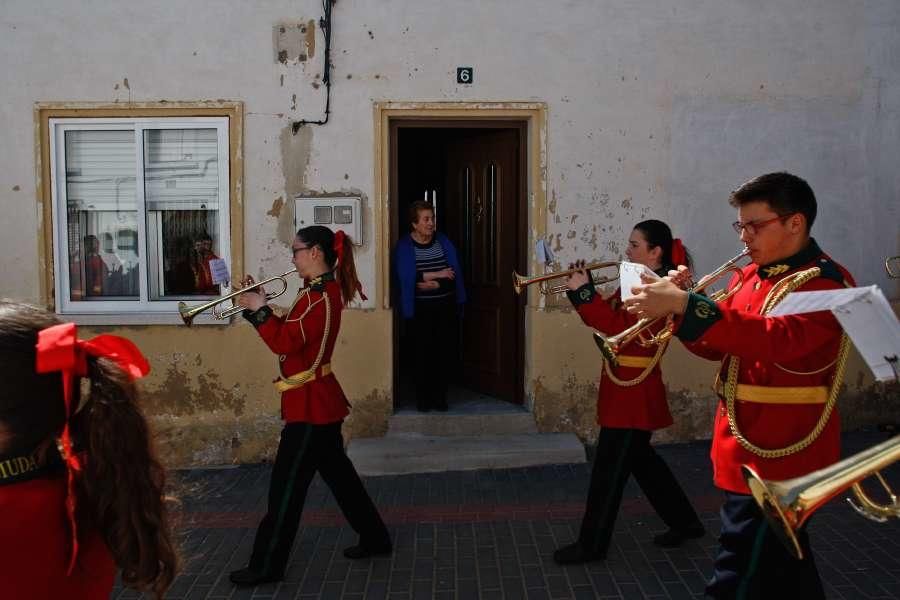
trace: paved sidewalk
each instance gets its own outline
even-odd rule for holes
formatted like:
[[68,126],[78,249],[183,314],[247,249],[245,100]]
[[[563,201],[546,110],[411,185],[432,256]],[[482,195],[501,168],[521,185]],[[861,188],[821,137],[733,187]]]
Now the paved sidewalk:
[[[607,561],[582,566],[558,567],[550,559],[554,549],[575,539],[586,493],[589,464],[365,478],[365,483],[393,534],[395,549],[390,557],[348,562],[340,551],[357,541],[320,478],[315,478],[284,582],[236,590],[228,581],[228,571],[244,566],[265,502],[269,473],[268,465],[177,472],[182,500],[180,527],[185,567],[167,597],[188,599],[253,598],[345,599],[606,598],[699,598],[716,548],[720,494],[712,487],[707,442],[658,446],[693,502],[710,533],[675,550],[661,550],[650,542],[653,534],[665,528],[632,480],[627,487]],[[811,536],[829,598],[900,598],[900,519],[880,525],[856,515],[844,501],[834,500],[812,519]],[[845,455],[887,439],[888,434],[870,432],[844,435]],[[900,490],[900,466],[894,465],[885,473]],[[112,597],[120,599],[141,597],[136,593],[116,587]]]

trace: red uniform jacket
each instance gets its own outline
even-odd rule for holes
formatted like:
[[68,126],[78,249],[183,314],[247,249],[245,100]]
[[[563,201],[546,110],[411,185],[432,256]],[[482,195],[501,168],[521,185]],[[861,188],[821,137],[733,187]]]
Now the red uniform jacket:
[[330,371],[331,356],[340,327],[343,305],[340,289],[332,274],[328,274],[310,282],[307,292],[301,292],[286,318],[275,316],[267,307],[246,316],[255,325],[260,336],[270,349],[279,356],[281,376],[289,377],[311,368],[319,352],[325,331],[326,311],[325,302],[331,306],[330,326],[323,356],[315,378],[301,386],[282,393],[281,404],[282,418],[287,422],[303,422],[315,424],[327,424],[342,420],[349,412],[346,396],[333,373],[323,374],[323,367]]
[[[637,429],[650,431],[667,427],[673,423],[667,402],[665,388],[662,381],[660,367],[658,363],[647,378],[638,385],[627,387],[618,386],[607,376],[601,374],[597,404],[597,423],[605,427]],[[588,284],[569,296],[584,324],[608,335],[617,334],[636,322],[637,318],[626,311],[619,301],[619,290],[605,300],[593,292],[593,285]],[[622,355],[641,357],[653,357],[657,347],[646,348],[635,342],[630,344],[623,349]],[[611,368],[618,379],[629,380],[639,376],[644,368],[619,366]],[[584,291],[588,292],[579,297]]]
[[[815,266],[822,267],[822,275],[801,286],[797,291],[837,289],[853,283],[852,277],[843,267],[833,262],[811,238],[809,245],[800,253],[771,265],[750,265],[742,269],[743,287],[729,299],[717,305],[701,295],[691,294],[684,316],[678,319],[677,334],[691,351],[706,358],[724,361],[719,376],[723,382],[727,376],[728,354],[740,357],[738,383],[769,387],[822,386],[830,388],[834,373],[833,367],[814,373],[833,362],[837,356],[842,329],[830,311],[770,318],[759,315],[766,296],[775,283],[795,272]],[[749,494],[740,469],[742,464],[751,465],[763,479],[779,480],[800,476],[837,462],[840,454],[840,422],[836,407],[820,436],[807,448],[789,456],[771,459],[762,458],[743,448],[731,433],[724,399],[720,396],[715,418],[711,455],[716,486],[727,491]],[[746,402],[737,400],[735,411],[739,429],[752,444],[765,449],[786,447],[802,439],[813,430],[825,404],[803,404]]]
[[77,560],[71,575],[67,575],[71,549],[71,534],[65,508],[66,474],[47,476],[3,485],[2,476],[8,469],[0,469],[0,514],[4,517],[0,528],[0,597],[11,599],[39,598],[44,599],[93,600],[109,598],[116,572],[116,566],[110,552],[98,533],[94,531],[79,531],[79,546]]

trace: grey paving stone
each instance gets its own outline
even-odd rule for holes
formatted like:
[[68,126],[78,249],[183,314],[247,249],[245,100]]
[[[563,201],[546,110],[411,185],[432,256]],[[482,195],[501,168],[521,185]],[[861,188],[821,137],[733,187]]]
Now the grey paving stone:
[[[652,535],[665,527],[633,481],[626,486],[607,561],[562,567],[552,562],[552,551],[575,540],[584,506],[590,465],[553,465],[525,468],[375,477],[363,480],[391,530],[395,549],[392,556],[354,561],[344,559],[340,550],[357,542],[357,534],[347,525],[327,487],[318,477],[314,480],[283,583],[236,590],[227,579],[228,571],[246,566],[257,524],[265,508],[270,465],[249,465],[234,469],[173,472],[180,488],[189,490],[180,509],[202,526],[178,531],[186,566],[166,598],[212,599],[313,598],[438,598],[458,600],[473,598],[701,598],[717,547],[718,509],[723,496],[711,484],[707,442],[657,446],[693,502],[710,533],[671,551],[652,546]],[[830,600],[834,598],[900,598],[900,521],[880,525],[858,518],[844,502],[833,501],[817,512],[809,527],[818,565]],[[874,433],[845,434],[846,453],[872,446],[884,437]],[[116,585],[110,598],[126,600],[147,597]],[[887,478],[898,485],[900,468],[888,469]]]

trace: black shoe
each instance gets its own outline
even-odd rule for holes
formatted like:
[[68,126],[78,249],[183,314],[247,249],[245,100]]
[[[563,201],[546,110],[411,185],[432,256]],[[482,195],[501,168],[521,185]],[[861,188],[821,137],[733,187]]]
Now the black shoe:
[[606,552],[591,552],[585,549],[578,541],[574,543],[556,550],[553,555],[554,562],[560,565],[573,564],[579,564],[589,562],[605,560],[606,556]]
[[448,410],[448,405],[445,399],[441,401],[439,401],[435,402],[434,406],[435,410],[442,412],[447,412]]
[[430,408],[429,406],[423,404],[417,403],[416,406],[418,412],[427,412],[431,409]]
[[679,546],[688,539],[696,539],[705,535],[705,527],[698,523],[684,530],[671,528],[663,533],[654,536],[653,541],[655,545],[665,548],[673,548]]
[[249,568],[245,568],[236,571],[232,571],[229,576],[230,581],[237,586],[255,586],[260,584],[279,581],[283,578],[283,574],[264,574]]
[[376,545],[365,545],[361,543],[357,545],[345,548],[342,554],[349,559],[361,559],[375,556],[391,554],[392,550],[392,544],[389,542]]

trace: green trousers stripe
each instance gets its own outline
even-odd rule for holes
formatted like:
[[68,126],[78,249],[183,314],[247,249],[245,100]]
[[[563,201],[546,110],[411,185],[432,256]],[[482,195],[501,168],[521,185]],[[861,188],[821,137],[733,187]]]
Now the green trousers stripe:
[[294,492],[294,485],[298,471],[309,443],[313,426],[308,424],[305,427],[304,437],[299,451],[294,459],[281,501],[277,518],[265,557],[263,565],[263,573],[269,573],[272,555],[279,540],[279,534],[292,496]]

